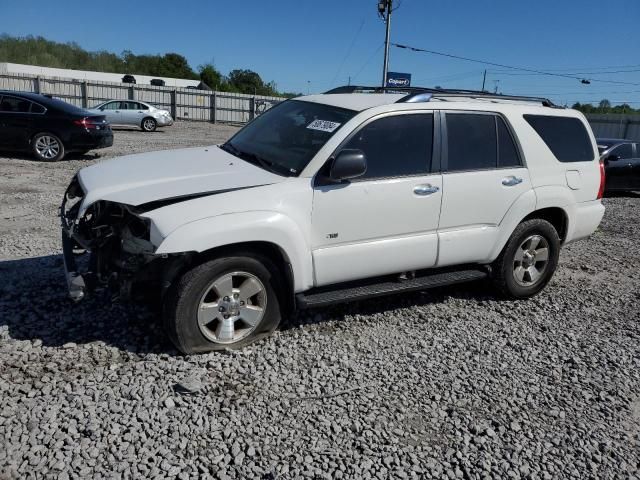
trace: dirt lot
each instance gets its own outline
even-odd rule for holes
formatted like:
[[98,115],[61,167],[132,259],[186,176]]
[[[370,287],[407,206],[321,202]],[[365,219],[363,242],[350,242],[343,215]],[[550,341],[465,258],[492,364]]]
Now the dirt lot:
[[[0,478],[263,478],[512,478],[535,479],[576,478],[640,478],[640,220],[640,196],[609,198],[602,227],[589,239],[564,248],[559,269],[547,290],[532,300],[515,302],[499,300],[486,284],[465,285],[298,314],[269,339],[238,352],[182,357],[171,347],[159,327],[157,314],[139,306],[115,305],[97,296],[75,306],[66,300],[56,212],[65,188],[76,169],[109,157],[136,152],[218,143],[236,129],[206,124],[180,123],[152,134],[118,130],[113,148],[55,164],[38,163],[25,156],[0,158]],[[195,393],[179,393],[181,384]]]

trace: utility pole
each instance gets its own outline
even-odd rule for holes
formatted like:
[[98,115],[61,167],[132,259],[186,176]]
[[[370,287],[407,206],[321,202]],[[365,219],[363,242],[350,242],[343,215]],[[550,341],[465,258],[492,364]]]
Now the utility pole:
[[385,46],[384,57],[383,70],[382,83],[382,87],[386,86],[387,75],[388,71],[389,52],[390,40],[390,28],[392,8],[392,4],[393,0],[379,0],[378,5],[378,11],[380,15],[384,18],[386,25]]
[[494,90],[494,94],[497,94],[498,92],[498,85],[500,81],[501,80],[494,80],[495,87]]
[[486,69],[484,70],[482,86],[482,90],[484,93],[485,88],[486,76],[487,71]]

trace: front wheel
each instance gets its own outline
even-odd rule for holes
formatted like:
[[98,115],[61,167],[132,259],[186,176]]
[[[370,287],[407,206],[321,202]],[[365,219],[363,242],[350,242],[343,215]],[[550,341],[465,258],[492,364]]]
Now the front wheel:
[[50,133],[39,133],[33,137],[31,145],[34,156],[41,161],[53,162],[61,160],[65,156],[65,151],[63,143],[57,136]]
[[155,131],[157,126],[157,122],[152,118],[148,117],[143,120],[141,125],[142,129],[146,132],[151,132]]
[[542,219],[532,219],[521,223],[515,230],[500,255],[492,265],[493,279],[499,291],[510,298],[527,298],[533,296],[543,289],[550,280],[557,267],[560,249],[560,239],[556,230],[550,223]]
[[186,354],[231,348],[235,349],[240,348],[268,335],[275,329],[280,321],[281,315],[278,294],[280,284],[276,269],[268,259],[256,256],[243,255],[216,259],[200,265],[185,274],[169,293],[165,303],[164,314],[165,326],[170,339],[179,350]]

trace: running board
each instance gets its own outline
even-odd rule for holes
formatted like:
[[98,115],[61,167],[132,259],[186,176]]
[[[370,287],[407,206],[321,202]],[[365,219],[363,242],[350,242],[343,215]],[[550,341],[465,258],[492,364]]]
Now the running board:
[[347,287],[334,286],[335,288],[330,290],[323,286],[318,292],[300,293],[295,296],[298,309],[313,308],[331,304],[360,300],[398,293],[421,290],[483,279],[489,275],[485,270],[465,270],[436,273],[408,280],[401,280],[389,281],[361,286]]

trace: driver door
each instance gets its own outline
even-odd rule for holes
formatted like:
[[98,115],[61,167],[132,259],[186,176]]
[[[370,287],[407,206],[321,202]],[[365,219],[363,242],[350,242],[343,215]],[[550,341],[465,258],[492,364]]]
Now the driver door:
[[363,176],[339,183],[330,183],[319,173],[315,180],[312,217],[312,247],[316,286],[431,267],[436,263],[438,247],[437,228],[440,214],[442,179],[439,170],[439,142],[434,142],[434,113],[413,111],[376,117],[363,125],[338,149],[358,149],[365,153],[367,160],[367,171]]

